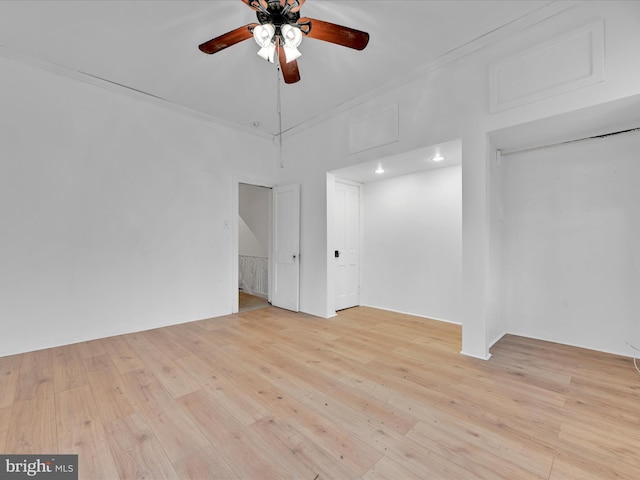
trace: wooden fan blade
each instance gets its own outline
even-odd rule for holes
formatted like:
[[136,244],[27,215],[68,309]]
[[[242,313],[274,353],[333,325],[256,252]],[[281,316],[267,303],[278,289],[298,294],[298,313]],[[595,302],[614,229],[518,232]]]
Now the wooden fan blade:
[[254,10],[259,11],[266,11],[268,8],[268,1],[266,0],[242,0],[244,3]]
[[278,45],[278,55],[280,66],[283,76],[285,83],[290,84],[298,82],[301,79],[298,67],[297,61],[293,60],[290,62],[286,62],[286,59],[284,49],[282,46]]
[[295,13],[299,11],[304,3],[305,3],[305,0],[280,0],[280,3],[283,8],[288,5],[289,7],[289,11]]
[[203,52],[209,54],[214,54],[228,47],[250,38],[253,36],[252,30],[259,24],[255,23],[252,23],[234,30],[201,44],[198,48]]
[[358,50],[363,50],[367,45],[369,41],[369,34],[365,32],[316,19],[305,17],[298,19],[297,25],[301,28],[302,33],[311,38],[321,40],[340,45]]

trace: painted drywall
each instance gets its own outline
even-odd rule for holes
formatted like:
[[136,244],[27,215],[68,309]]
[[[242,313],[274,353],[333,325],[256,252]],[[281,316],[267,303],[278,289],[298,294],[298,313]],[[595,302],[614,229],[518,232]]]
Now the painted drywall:
[[263,250],[261,243],[254,233],[241,216],[238,216],[238,226],[239,248],[239,252],[247,252],[245,253],[239,253],[240,256],[246,255],[247,256],[265,256],[261,253]]
[[489,320],[486,324],[485,337],[488,349],[503,337],[505,333],[509,331],[507,322],[503,312],[502,304],[504,300],[502,263],[503,238],[502,231],[502,222],[504,214],[502,188],[504,183],[501,154],[490,147],[491,152],[488,159],[488,186],[487,184],[489,206],[488,211],[488,243],[487,274],[486,286],[487,292],[485,309]]
[[274,172],[273,143],[153,104],[15,61],[0,58],[0,224],[2,230],[0,256],[0,356],[231,313],[232,264],[230,228],[232,176],[245,173],[272,179]]
[[507,319],[509,331],[517,334],[611,352],[629,352],[626,341],[635,342],[640,322],[640,259],[640,217],[636,208],[640,203],[640,166],[637,153],[640,149],[640,132],[543,149],[503,157],[502,164],[504,179],[503,194],[504,214],[502,237],[502,261],[504,288],[503,316]]
[[[338,115],[284,134],[283,167],[274,174],[272,168],[272,143],[213,125],[154,105],[6,60],[0,60],[1,136],[1,219],[6,238],[1,255],[0,313],[4,329],[2,354],[19,348],[36,348],[229,312],[233,283],[227,281],[234,260],[224,226],[230,215],[231,177],[236,174],[301,185],[302,200],[301,241],[301,310],[328,317],[327,185],[327,171],[461,137],[463,146],[463,352],[486,359],[490,332],[499,330],[504,321],[489,306],[502,300],[493,297],[501,288],[489,288],[500,273],[491,260],[492,216],[496,205],[489,194],[491,175],[488,165],[493,151],[486,134],[499,129],[629,97],[640,93],[640,66],[636,59],[640,35],[638,2],[584,2],[519,32],[512,24],[510,39],[434,69],[383,90]],[[488,113],[488,64],[598,19],[604,19],[606,70],[603,82],[493,114]],[[349,155],[349,130],[351,122],[395,104],[399,107],[399,134],[396,142]],[[407,72],[416,67],[416,59],[407,59]],[[255,151],[260,150],[265,161],[256,160]]]
[[239,218],[238,230],[239,246],[239,255],[263,257],[268,257],[269,239],[269,228],[270,216],[269,212],[271,193],[271,189],[263,187],[241,183],[239,186]]
[[381,308],[459,323],[461,319],[461,261],[462,223],[461,166],[453,166],[365,184],[363,192],[363,208],[362,298],[364,304]]
[[[506,325],[500,315],[501,272],[491,252],[491,243],[497,223],[493,219],[498,204],[490,194],[491,177],[490,162],[500,145],[492,145],[487,136],[495,130],[633,96],[640,93],[640,64],[637,60],[637,45],[640,41],[640,5],[636,2],[582,2],[543,21],[538,22],[520,31],[512,31],[507,40],[486,47],[460,59],[442,64],[418,77],[407,79],[406,83],[389,88],[331,117],[292,131],[284,136],[284,167],[278,171],[278,183],[301,183],[302,202],[301,247],[301,310],[319,316],[332,316],[328,303],[330,257],[327,246],[327,172],[347,166],[459,138],[462,142],[462,210],[463,214],[462,263],[463,295],[462,299],[463,353],[488,359],[490,343]],[[489,65],[599,19],[604,19],[605,70],[604,81],[495,113],[489,111]],[[396,142],[350,154],[350,124],[395,105],[399,105],[399,134]],[[538,72],[542,83],[555,72],[550,70]]]

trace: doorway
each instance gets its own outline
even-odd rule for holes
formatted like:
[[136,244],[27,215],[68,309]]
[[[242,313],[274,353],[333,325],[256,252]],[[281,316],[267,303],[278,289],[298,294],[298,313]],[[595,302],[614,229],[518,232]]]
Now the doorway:
[[231,261],[230,306],[231,313],[239,313],[241,297],[243,301],[247,300],[246,294],[251,295],[249,303],[244,303],[242,309],[255,309],[270,305],[294,311],[299,310],[299,285],[300,185],[286,185],[278,186],[249,179],[235,177],[232,184],[232,207],[233,221],[224,220],[224,229],[231,227],[232,249]]
[[341,249],[339,210],[341,181],[360,186],[359,220],[350,220],[351,225],[359,223],[359,287],[358,304],[458,323],[461,316],[460,312],[462,231],[462,155],[461,140],[457,139],[382,158],[348,166],[327,173],[327,316],[332,316],[339,310],[349,305],[342,305],[336,294],[341,288],[335,249]]
[[243,183],[238,183],[238,217],[237,221],[238,229],[238,282],[237,286],[238,306],[238,311],[252,310],[269,306],[269,292],[271,236],[271,204],[272,188]]

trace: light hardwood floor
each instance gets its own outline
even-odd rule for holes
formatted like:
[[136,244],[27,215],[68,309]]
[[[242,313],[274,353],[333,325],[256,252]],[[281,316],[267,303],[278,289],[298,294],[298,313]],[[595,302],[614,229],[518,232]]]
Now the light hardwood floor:
[[267,299],[257,296],[246,293],[242,291],[239,291],[239,311],[243,312],[260,308],[264,308],[270,305]]
[[459,355],[461,327],[363,307],[344,311],[328,321],[271,307],[241,314],[8,357],[0,358],[0,453],[78,453],[81,479],[238,479],[300,479],[304,480],[365,479],[640,479],[640,379],[630,359],[507,335],[492,349],[493,357],[488,363]]

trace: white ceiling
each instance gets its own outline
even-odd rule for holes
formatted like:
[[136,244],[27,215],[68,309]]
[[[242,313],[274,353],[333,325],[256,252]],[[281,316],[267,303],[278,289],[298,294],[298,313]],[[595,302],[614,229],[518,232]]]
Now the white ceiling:
[[[256,21],[255,12],[238,0],[180,1],[123,0],[19,1],[3,0],[0,4],[0,53],[47,65],[81,75],[86,74],[136,90],[212,117],[266,134],[276,134],[279,130],[277,110],[277,68],[256,56],[257,45],[250,39],[211,56],[202,53],[196,47],[201,43],[243,25]],[[365,51],[357,51],[312,39],[305,39],[300,49],[304,55],[298,60],[302,79],[299,83],[281,86],[282,122],[285,130],[329,114],[339,106],[359,99],[385,86],[416,74],[451,52],[501,32],[509,25],[551,5],[552,0],[409,0],[366,1],[362,0],[307,0],[300,14],[370,32],[371,40]]]
[[[367,183],[419,172],[458,165],[462,164],[462,151],[460,139],[430,146],[378,159],[353,165],[329,172],[337,177],[361,183]],[[445,157],[442,161],[436,162],[432,160],[437,156]],[[381,173],[375,173],[380,167],[384,171]]]

